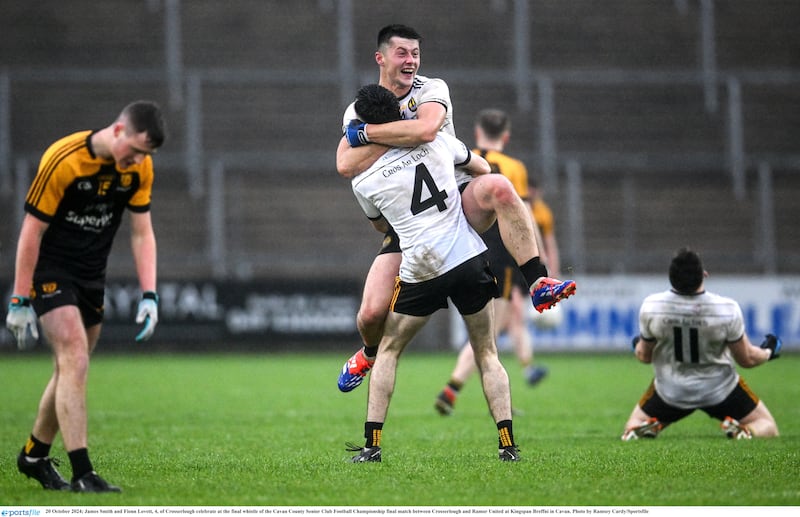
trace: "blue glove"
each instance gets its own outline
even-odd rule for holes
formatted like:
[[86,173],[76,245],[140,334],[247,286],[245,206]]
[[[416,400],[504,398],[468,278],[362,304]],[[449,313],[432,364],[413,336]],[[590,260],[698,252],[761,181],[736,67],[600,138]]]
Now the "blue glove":
[[771,353],[769,360],[775,359],[779,357],[782,346],[782,342],[781,339],[772,334],[767,334],[763,342],[761,343],[760,348],[765,349],[769,349]]
[[640,336],[638,335],[637,335],[633,337],[631,341],[631,347],[634,352],[635,352],[636,348],[636,345],[639,340]]
[[357,120],[352,120],[345,130],[345,135],[351,147],[357,147],[365,145],[370,142],[367,136],[366,129],[367,124]]
[[138,305],[136,323],[140,324],[144,323],[144,327],[137,335],[135,339],[138,343],[148,340],[154,333],[155,327],[158,322],[158,304],[159,298],[156,292],[152,291],[145,291]]
[[[15,337],[19,350],[25,350],[31,348],[35,345],[39,337],[37,323],[36,315],[33,309],[30,305],[30,299],[19,295],[13,295],[8,306],[8,313],[6,319],[6,326]],[[33,338],[29,340],[29,335]]]

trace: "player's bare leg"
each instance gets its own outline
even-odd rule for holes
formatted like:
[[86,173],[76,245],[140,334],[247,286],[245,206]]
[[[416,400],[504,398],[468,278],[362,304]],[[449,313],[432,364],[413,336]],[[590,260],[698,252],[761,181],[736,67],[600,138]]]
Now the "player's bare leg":
[[[440,392],[435,401],[435,408],[441,415],[446,416],[452,414],[460,390],[470,377],[478,370],[472,345],[469,340],[460,348],[456,364],[444,389]],[[507,329],[508,313],[507,307],[508,301],[502,298],[497,298],[490,302],[494,305],[495,315],[495,337]]]
[[775,420],[766,405],[760,400],[755,409],[746,416],[739,420],[739,424],[746,427],[754,437],[775,437],[779,436],[778,428]]
[[378,346],[382,338],[386,318],[389,312],[389,307],[401,261],[401,253],[386,253],[376,256],[365,280],[364,292],[362,296],[362,302],[357,317],[357,326],[365,346]]
[[483,389],[491,414],[496,422],[512,419],[510,388],[507,372],[501,363],[498,356],[493,325],[493,303],[488,303],[482,310],[474,314],[464,316],[464,319],[477,366],[480,373]]
[[55,395],[58,378],[58,370],[54,368],[53,374],[44,391],[40,401],[35,422],[30,437],[18,455],[17,460],[18,470],[29,478],[35,479],[47,490],[69,490],[70,484],[57,469],[58,463],[49,456],[50,449],[58,432],[58,421],[55,409]]
[[509,381],[507,373],[498,357],[493,326],[494,305],[488,302],[482,310],[474,314],[463,315],[480,374],[484,394],[492,416],[497,426],[498,432],[498,449],[499,459],[503,461],[519,461],[520,457],[514,438],[513,432],[511,398]]
[[655,438],[667,424],[663,424],[643,411],[638,402],[625,425],[625,429],[621,438],[624,442],[640,438]]
[[367,420],[371,422],[385,422],[390,400],[394,390],[397,364],[400,355],[410,341],[428,321],[430,317],[418,317],[395,313],[390,313],[387,318],[384,337],[381,341],[370,379],[368,401]]
[[533,220],[528,210],[508,179],[499,174],[489,174],[476,177],[470,182],[462,193],[463,210],[471,226],[480,233],[486,231],[496,219],[503,244],[519,266],[531,289],[531,294],[534,306],[540,312],[550,308],[563,299],[575,294],[576,286],[573,280],[561,281],[547,277],[547,270],[539,261],[540,252],[538,246]]
[[40,436],[51,440],[59,430],[72,467],[73,474],[72,483],[68,485],[52,466],[49,458],[38,459],[28,457],[25,449],[18,458],[18,467],[21,472],[40,481],[45,488],[68,489],[78,492],[119,492],[120,488],[109,484],[94,471],[88,453],[86,392],[90,357],[98,341],[102,325],[98,324],[86,329],[83,325],[83,320],[77,307],[70,305],[51,310],[39,318],[44,335],[54,352],[54,373],[42,396],[33,429],[32,435],[41,441]]
[[434,407],[441,415],[446,416],[451,415],[455,408],[455,404],[460,391],[467,380],[477,369],[473,350],[469,339],[461,348],[457,357],[456,364],[447,383],[437,396],[434,403]]
[[471,226],[479,233],[485,232],[497,220],[500,231],[501,238],[506,248],[515,260],[520,265],[540,255],[530,214],[509,180],[502,175],[492,174],[479,176],[469,182],[462,194],[463,210]]
[[[59,332],[72,327],[73,322],[81,322],[79,314],[72,315],[63,313],[77,312],[77,308],[72,306],[56,309],[42,316],[40,320],[46,338],[56,353],[56,359],[54,363],[54,372],[42,395],[32,431],[33,436],[47,443],[53,443],[59,428],[59,421],[56,408],[56,394],[57,388],[62,380],[60,373],[62,369],[59,365],[57,346],[61,349],[66,347],[54,343],[64,343],[66,337],[50,330],[55,327]],[[88,347],[89,355],[96,345],[100,332],[100,324],[85,331],[81,323],[77,327],[73,327],[72,333],[81,337],[78,348]],[[71,447],[67,443],[74,445],[86,444],[85,430],[81,439],[79,430],[78,437],[74,440],[65,439],[65,447]],[[85,385],[88,374],[88,355],[86,359],[85,377],[78,373],[83,380],[73,381],[73,384],[83,385],[83,391],[85,395]],[[60,393],[58,398],[64,398]],[[73,422],[67,422],[69,426]]]
[[351,391],[360,385],[372,367],[375,358],[373,354],[366,353],[367,348],[376,350],[381,341],[395,283],[399,271],[401,259],[401,253],[383,253],[375,257],[366,278],[361,306],[357,315],[357,327],[362,339],[364,346],[353,354],[343,366],[338,379],[338,386],[340,391],[347,392]]
[[387,317],[385,328],[385,334],[379,346],[379,352],[374,364],[374,370],[370,378],[367,406],[367,416],[364,428],[365,444],[363,448],[348,442],[348,451],[359,453],[351,458],[351,462],[357,463],[368,462],[380,462],[382,457],[381,444],[381,436],[389,405],[395,386],[396,370],[399,357],[405,347],[427,321],[430,317],[416,317],[391,312]]
[[38,439],[49,444],[53,444],[59,428],[55,408],[55,391],[58,380],[58,370],[55,368],[53,374],[44,391],[40,401],[35,422],[31,433]]
[[[45,392],[46,396],[53,396],[53,404],[65,449],[69,451],[87,447],[87,431],[86,388],[88,377],[90,350],[88,335],[82,323],[82,319],[76,306],[63,306],[55,309],[43,315],[40,319],[45,337],[52,347],[55,355],[55,390]],[[50,402],[42,400],[42,408],[34,426],[34,432],[41,430],[50,433],[53,427]]]

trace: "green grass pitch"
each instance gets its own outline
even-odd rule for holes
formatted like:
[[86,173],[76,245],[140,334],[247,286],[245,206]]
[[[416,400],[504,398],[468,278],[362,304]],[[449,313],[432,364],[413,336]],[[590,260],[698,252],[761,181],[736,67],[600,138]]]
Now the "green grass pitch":
[[[497,434],[475,377],[465,388],[452,417],[440,417],[432,406],[455,361],[455,353],[427,354],[411,347],[400,361],[395,394],[383,434],[383,464],[350,464],[344,442],[362,443],[367,385],[345,395],[336,389],[336,374],[352,349],[336,353],[224,355],[115,355],[98,353],[91,365],[89,396],[89,449],[97,471],[108,480],[123,487],[123,494],[80,494],[48,492],[16,471],[15,458],[30,430],[40,392],[49,376],[51,358],[46,354],[10,354],[0,357],[3,402],[0,423],[0,505],[75,506],[526,506],[792,506],[800,504],[800,383],[800,360],[787,354],[779,360],[742,373],[775,415],[783,436],[770,440],[732,441],[725,439],[717,423],[699,412],[667,430],[657,439],[623,443],[619,439],[625,419],[651,378],[651,369],[626,354],[539,354],[539,361],[550,368],[550,375],[536,388],[527,387],[512,356],[503,355],[512,383],[513,406],[523,412],[514,419],[514,431],[524,459],[517,464],[497,461]],[[59,437],[51,454],[61,460],[61,473],[69,478],[70,466]]]

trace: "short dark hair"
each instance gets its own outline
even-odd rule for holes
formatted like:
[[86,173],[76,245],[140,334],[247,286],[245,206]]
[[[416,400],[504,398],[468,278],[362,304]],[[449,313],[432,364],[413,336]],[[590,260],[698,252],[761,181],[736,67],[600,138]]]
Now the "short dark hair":
[[691,294],[695,293],[702,283],[704,276],[704,269],[702,261],[699,255],[695,252],[685,247],[678,250],[670,263],[669,272],[669,278],[672,288],[680,294]]
[[379,31],[377,38],[377,46],[380,50],[381,45],[388,44],[392,37],[397,37],[414,40],[421,42],[422,38],[416,30],[408,26],[400,24],[392,24],[384,27]]
[[396,96],[389,90],[378,84],[371,84],[361,87],[358,91],[354,107],[359,118],[362,122],[377,124],[396,121],[401,119],[399,102]]
[[157,103],[151,101],[139,100],[129,104],[122,110],[121,115],[127,116],[128,122],[132,128],[137,133],[146,132],[148,144],[154,148],[159,148],[163,143],[166,137],[165,130],[165,123],[161,109]]
[[504,111],[497,109],[484,109],[477,114],[476,123],[488,138],[495,139],[499,138],[506,130],[510,130],[511,124],[510,118]]

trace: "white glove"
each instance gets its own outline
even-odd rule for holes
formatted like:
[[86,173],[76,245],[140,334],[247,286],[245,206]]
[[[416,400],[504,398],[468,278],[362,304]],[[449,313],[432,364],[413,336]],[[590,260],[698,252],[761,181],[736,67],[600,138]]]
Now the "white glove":
[[[8,306],[8,313],[6,319],[6,325],[9,330],[15,337],[19,350],[25,350],[31,348],[35,345],[39,337],[36,314],[30,304],[30,299],[19,295],[13,295]],[[29,339],[29,334],[33,338]]]
[[145,291],[138,305],[136,320],[136,324],[140,324],[144,323],[144,327],[137,335],[135,339],[139,343],[147,340],[153,335],[158,319],[158,295],[153,291]]

